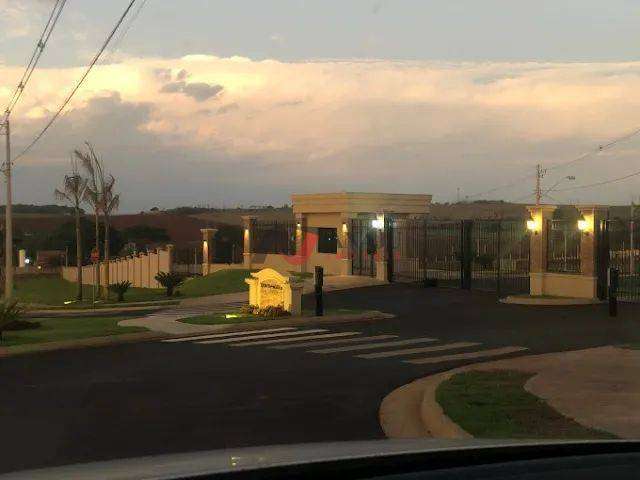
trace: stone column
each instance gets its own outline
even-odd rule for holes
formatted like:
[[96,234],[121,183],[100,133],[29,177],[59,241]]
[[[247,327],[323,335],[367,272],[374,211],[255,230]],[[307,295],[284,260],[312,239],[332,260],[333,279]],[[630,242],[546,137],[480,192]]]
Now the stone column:
[[[584,228],[581,232],[580,257],[580,272],[582,276],[593,278],[595,292],[597,281],[597,267],[596,263],[597,259],[598,238],[595,234],[597,224],[606,218],[607,214],[607,207],[596,205],[581,205],[576,207],[584,218],[586,223]],[[594,298],[597,296],[594,292]]]
[[254,226],[256,220],[256,216],[242,216],[243,224],[243,239],[244,243],[243,248],[243,264],[245,269],[251,269],[251,257],[252,253],[251,238],[251,231]]
[[215,254],[215,246],[214,239],[217,229],[210,228],[200,229],[203,236],[202,251],[202,271],[203,277],[211,273],[211,265],[213,261]]
[[377,248],[376,257],[376,279],[382,281],[388,281],[387,261],[386,254],[387,254],[386,241],[386,232],[384,228],[384,215],[378,215],[377,220],[383,223],[379,224],[380,228],[376,228],[376,244]]
[[547,265],[549,226],[548,225],[553,216],[553,212],[558,208],[553,205],[536,205],[527,207],[533,220],[535,228],[530,229],[530,295],[544,295],[544,275]]
[[341,264],[340,269],[340,275],[352,275],[352,263],[350,245],[350,221],[353,216],[346,214],[341,214],[341,224],[338,229],[339,248],[338,252]]
[[305,244],[307,228],[307,219],[305,214],[298,213],[295,214],[296,234],[296,243],[295,248],[296,264],[299,272],[306,272],[307,268],[307,260],[308,258],[307,245]]

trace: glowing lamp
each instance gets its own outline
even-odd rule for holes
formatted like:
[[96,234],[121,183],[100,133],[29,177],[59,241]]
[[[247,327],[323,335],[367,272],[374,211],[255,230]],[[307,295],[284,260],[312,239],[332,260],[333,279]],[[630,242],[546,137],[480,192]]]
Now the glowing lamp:
[[376,219],[372,220],[371,224],[373,228],[380,230],[384,229],[384,221],[381,219]]
[[584,215],[580,215],[582,216],[578,219],[578,229],[586,234],[588,234],[589,226],[589,222],[585,219]]
[[343,222],[342,225],[342,232],[346,234],[348,231],[347,223],[345,222]]
[[529,219],[526,221],[526,225],[527,229],[537,235],[539,230],[538,222],[530,215]]

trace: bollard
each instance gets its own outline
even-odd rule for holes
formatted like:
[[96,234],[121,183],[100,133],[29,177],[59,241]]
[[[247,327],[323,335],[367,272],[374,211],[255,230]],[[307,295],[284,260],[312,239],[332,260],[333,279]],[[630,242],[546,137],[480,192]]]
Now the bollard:
[[323,286],[323,267],[319,266],[315,266],[315,298],[316,302],[315,313],[316,316],[323,316],[323,294],[322,290]]
[[614,268],[610,268],[609,273],[609,290],[608,294],[609,300],[609,317],[616,317],[618,313],[618,308],[617,297],[619,281],[619,271]]

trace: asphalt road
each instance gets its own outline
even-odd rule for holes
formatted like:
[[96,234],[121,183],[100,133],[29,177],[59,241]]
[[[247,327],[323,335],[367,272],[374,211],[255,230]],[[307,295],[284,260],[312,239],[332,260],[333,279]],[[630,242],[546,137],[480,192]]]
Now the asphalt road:
[[[375,359],[356,357],[361,352],[309,353],[308,348],[278,350],[266,346],[232,347],[226,344],[212,344],[148,342],[110,347],[47,353],[0,359],[0,423],[3,441],[0,450],[0,471],[163,453],[233,447],[306,442],[374,439],[383,437],[377,417],[380,400],[392,390],[415,379],[478,360],[467,359],[416,365],[403,362],[425,354]],[[474,351],[514,346],[528,348],[510,356],[577,349],[596,346],[640,341],[640,307],[622,304],[619,318],[609,319],[603,306],[533,308],[497,304],[493,295],[456,290],[424,289],[404,284],[331,293],[326,298],[327,308],[348,307],[372,308],[397,314],[397,319],[323,326],[330,333],[359,332],[364,336],[392,334],[401,339],[437,338],[436,345],[460,342],[475,343]]]

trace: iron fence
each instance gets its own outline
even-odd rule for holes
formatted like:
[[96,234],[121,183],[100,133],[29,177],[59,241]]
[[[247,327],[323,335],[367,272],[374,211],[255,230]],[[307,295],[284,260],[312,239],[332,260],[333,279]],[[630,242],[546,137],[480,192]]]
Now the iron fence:
[[619,280],[618,297],[625,300],[634,301],[640,301],[640,222],[633,220],[624,220],[616,219],[614,220],[609,220],[607,225],[609,258],[609,266],[618,270],[619,274]]
[[355,218],[350,220],[349,231],[350,253],[352,265],[352,271],[354,275],[369,276],[376,276],[375,255],[377,250],[376,237],[376,232],[371,223],[371,219],[365,218]]
[[546,269],[549,272],[564,273],[580,273],[580,251],[581,233],[577,226],[577,222],[573,220],[548,220],[548,237],[547,264]]
[[269,221],[255,221],[250,230],[251,253],[295,255],[295,234],[296,226],[294,222]]

